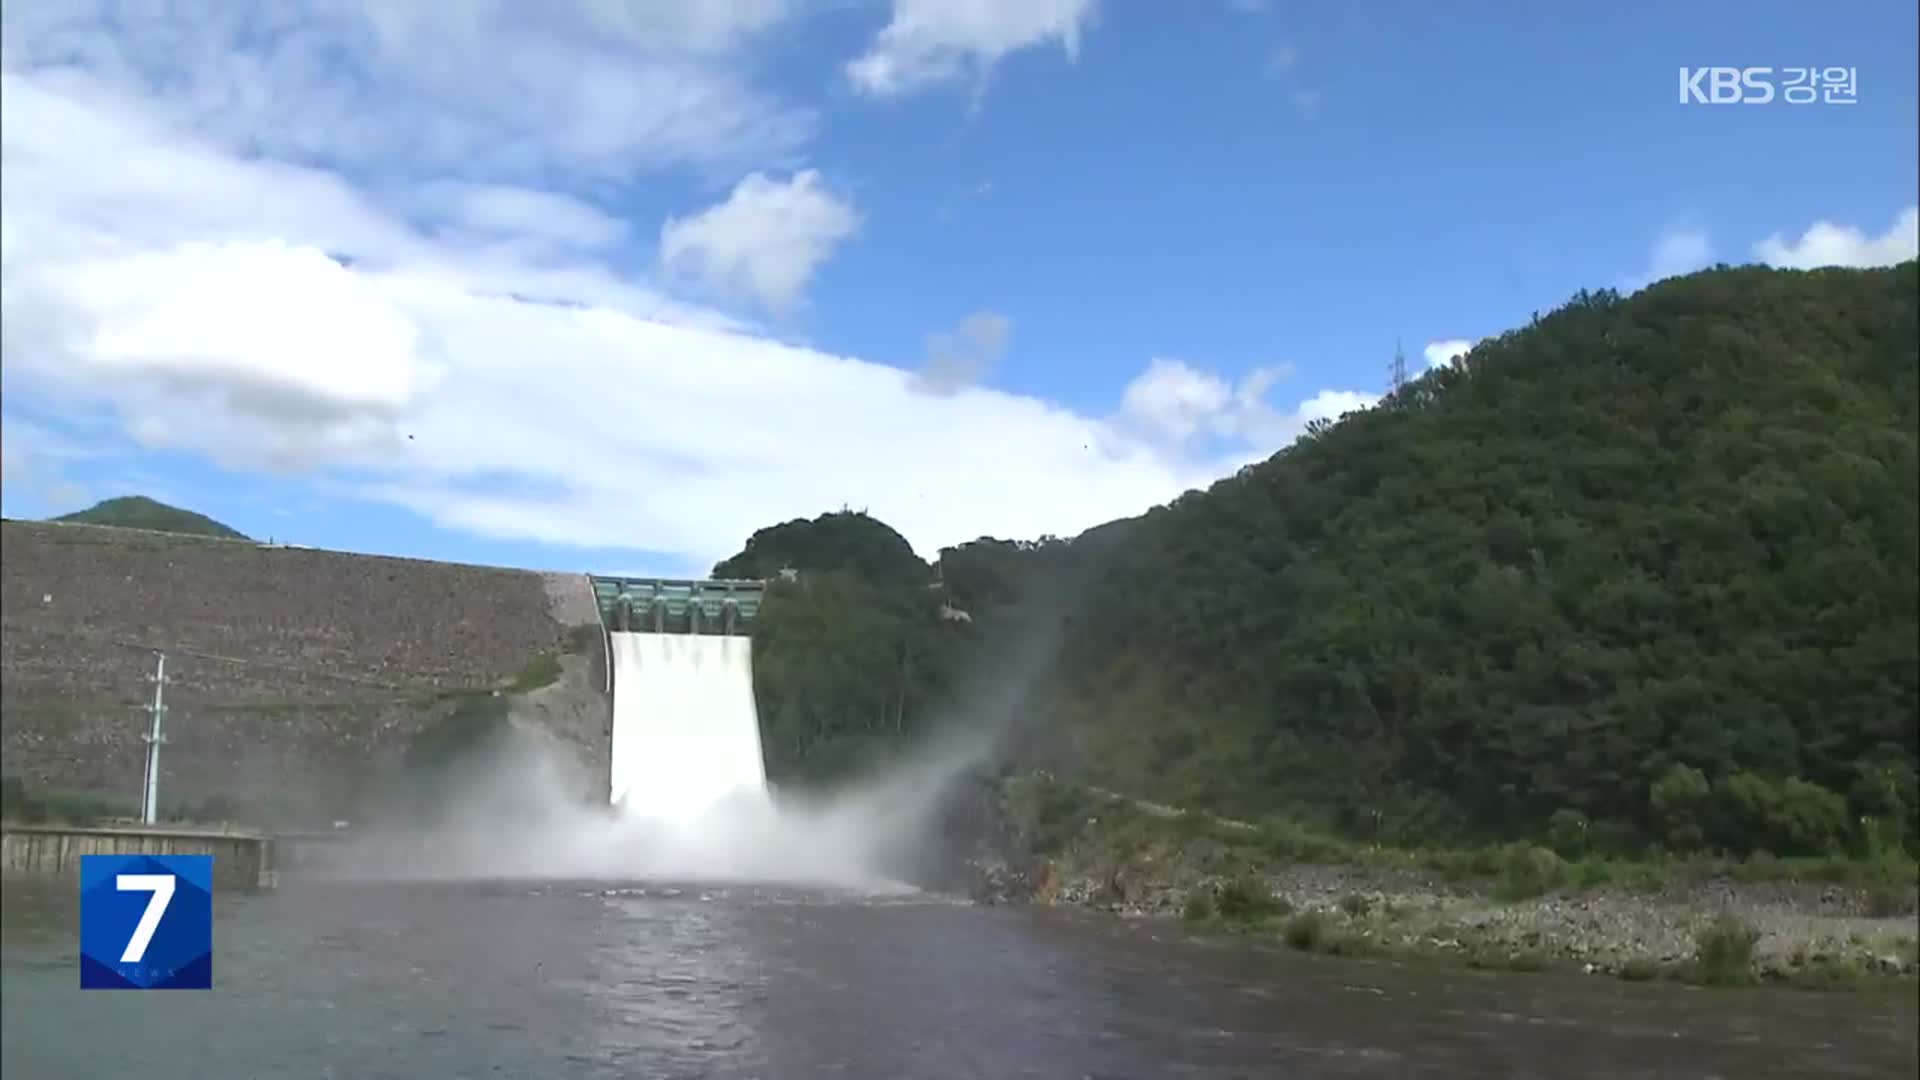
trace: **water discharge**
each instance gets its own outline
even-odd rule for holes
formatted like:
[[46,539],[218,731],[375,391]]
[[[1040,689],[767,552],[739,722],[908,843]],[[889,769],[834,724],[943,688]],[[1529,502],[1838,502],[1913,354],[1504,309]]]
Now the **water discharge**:
[[[980,732],[924,741],[885,770],[828,794],[803,794],[768,783],[754,694],[752,642],[744,636],[612,632],[608,638],[613,677],[612,721],[604,782],[585,781],[578,756],[537,722],[514,719],[515,738],[460,765],[452,799],[430,813],[372,825],[343,845],[329,845],[325,876],[388,880],[573,879],[783,884],[890,893],[912,890],[900,880],[923,867],[936,831],[937,802],[953,780],[984,758],[992,740]],[[583,786],[596,792],[583,802]]]
[[609,634],[613,673],[613,712],[609,801],[631,819],[682,829],[704,818],[723,805],[742,809],[769,802],[753,687],[751,640],[742,636],[614,632]]

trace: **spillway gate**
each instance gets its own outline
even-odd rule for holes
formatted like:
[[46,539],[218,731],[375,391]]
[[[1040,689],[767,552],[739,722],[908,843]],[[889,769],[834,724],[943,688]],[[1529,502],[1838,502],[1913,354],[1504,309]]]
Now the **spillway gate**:
[[740,579],[710,579],[704,580],[589,576],[606,630],[617,632],[648,633],[678,633],[731,636],[747,634],[757,618],[765,590],[765,581]]

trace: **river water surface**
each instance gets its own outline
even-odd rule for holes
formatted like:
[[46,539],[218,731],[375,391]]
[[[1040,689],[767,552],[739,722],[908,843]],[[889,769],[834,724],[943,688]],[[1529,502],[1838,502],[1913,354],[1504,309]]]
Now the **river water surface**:
[[212,992],[83,992],[78,989],[72,893],[51,904],[9,886],[0,1001],[0,1074],[11,1080],[139,1076],[153,1080],[197,1078],[710,1078],[936,1080],[947,1078],[1598,1077],[1727,1078],[1914,1077],[1917,1052],[1913,992],[1708,991],[1587,976],[1504,974],[1313,956],[1186,940],[1177,925],[910,898],[867,898],[787,890],[548,883],[369,885],[294,883],[273,894],[219,898]]

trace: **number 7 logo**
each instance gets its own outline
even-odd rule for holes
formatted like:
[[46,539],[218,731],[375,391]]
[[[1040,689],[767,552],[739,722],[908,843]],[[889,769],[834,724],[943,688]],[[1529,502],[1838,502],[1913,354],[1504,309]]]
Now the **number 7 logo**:
[[213,855],[86,855],[80,859],[80,972],[82,989],[210,989],[212,976],[212,901]]
[[168,874],[118,874],[116,878],[116,890],[121,891],[150,891],[152,894],[120,958],[122,964],[138,964],[143,958],[175,892],[176,876]]

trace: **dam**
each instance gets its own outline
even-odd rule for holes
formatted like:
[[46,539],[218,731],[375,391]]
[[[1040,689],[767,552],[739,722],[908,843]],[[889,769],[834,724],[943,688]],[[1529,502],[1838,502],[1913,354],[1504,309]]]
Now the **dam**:
[[758,612],[764,583],[738,580],[697,581],[595,577],[591,580],[606,630],[608,680],[613,702],[608,771],[608,801],[626,816],[673,825],[693,821],[729,801],[767,802],[766,776],[753,683],[752,642],[747,632]]

